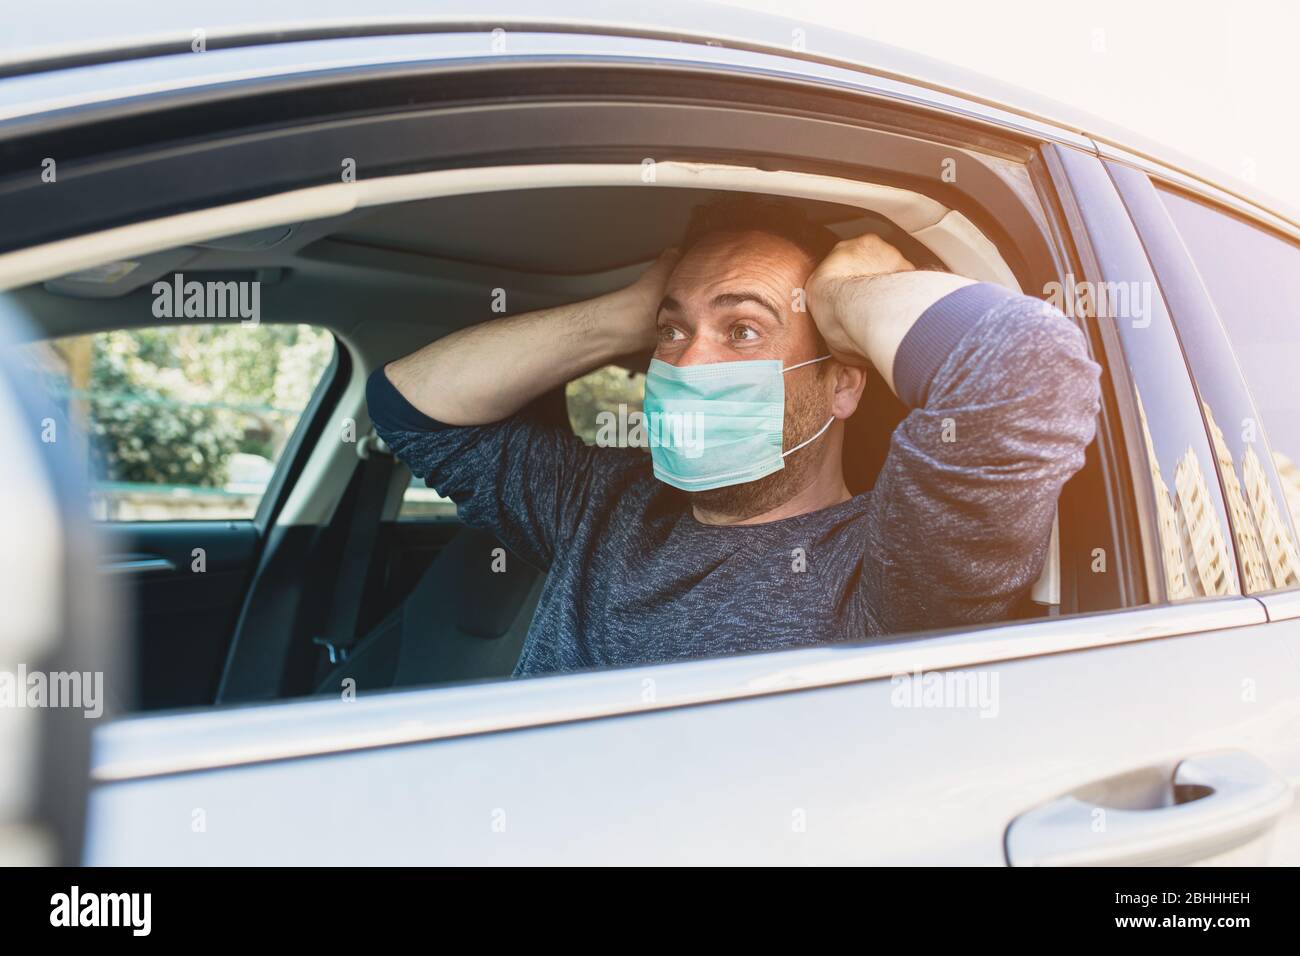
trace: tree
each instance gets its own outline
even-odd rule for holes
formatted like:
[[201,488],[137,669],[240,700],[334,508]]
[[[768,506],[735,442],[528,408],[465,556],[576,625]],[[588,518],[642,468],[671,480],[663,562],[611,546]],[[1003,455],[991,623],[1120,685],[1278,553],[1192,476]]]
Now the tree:
[[620,404],[624,406],[627,414],[641,411],[644,394],[644,375],[619,366],[610,365],[598,369],[567,384],[566,395],[569,416],[573,431],[589,445],[595,443],[598,426],[598,414],[607,411],[618,417]]
[[89,379],[85,391],[97,473],[106,480],[215,487],[224,484],[229,455],[242,450],[274,459],[289,435],[331,355],[334,341],[328,333],[302,325],[189,325],[113,331],[94,335]]

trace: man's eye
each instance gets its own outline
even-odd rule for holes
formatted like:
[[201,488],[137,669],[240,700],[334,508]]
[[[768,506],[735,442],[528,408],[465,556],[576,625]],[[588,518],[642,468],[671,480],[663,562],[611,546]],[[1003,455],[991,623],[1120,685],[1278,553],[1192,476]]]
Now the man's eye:
[[758,337],[758,333],[750,327],[745,325],[735,325],[731,331],[731,339],[739,341],[754,339]]
[[659,342],[669,342],[674,341],[679,333],[675,327],[665,325],[659,327]]

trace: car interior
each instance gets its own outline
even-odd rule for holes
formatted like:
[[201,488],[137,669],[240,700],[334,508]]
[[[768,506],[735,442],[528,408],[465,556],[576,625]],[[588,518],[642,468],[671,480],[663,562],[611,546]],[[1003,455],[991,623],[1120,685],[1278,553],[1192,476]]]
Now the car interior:
[[[135,522],[106,526],[114,566],[128,573],[135,562],[164,559],[161,570],[113,575],[134,597],[137,639],[136,698],[123,707],[140,710],[262,701],[337,692],[347,677],[363,692],[507,678],[515,664],[544,580],[543,572],[515,559],[494,574],[489,557],[500,543],[449,518],[402,518],[399,513],[412,476],[367,435],[363,386],[370,371],[454,329],[494,318],[491,290],[505,289],[510,314],[589,297],[627,284],[681,235],[693,208],[726,190],[781,195],[843,238],[876,231],[917,264],[1020,287],[1000,248],[966,216],[919,192],[827,176],[705,164],[665,163],[650,172],[633,164],[529,166],[414,174],[355,184],[347,204],[301,199],[217,223],[161,221],[115,255],[134,264],[128,271],[103,269],[104,251],[86,249],[59,278],[21,287],[7,295],[49,337],[187,321],[153,316],[151,287],[162,278],[260,281],[262,322],[322,326],[337,338],[336,352],[276,469],[256,516],[251,522]],[[845,471],[854,494],[871,488],[905,408],[872,372],[859,411],[851,421]],[[1063,575],[1057,522],[1046,567],[1017,617],[1032,618],[1085,609]],[[569,428],[564,391],[537,400],[526,414]],[[1094,497],[1096,460],[1090,452],[1089,465],[1067,488],[1066,497]],[[207,574],[187,573],[195,544],[207,549]],[[356,422],[358,441],[339,440],[340,424]],[[642,371],[649,356],[628,356],[620,365]]]

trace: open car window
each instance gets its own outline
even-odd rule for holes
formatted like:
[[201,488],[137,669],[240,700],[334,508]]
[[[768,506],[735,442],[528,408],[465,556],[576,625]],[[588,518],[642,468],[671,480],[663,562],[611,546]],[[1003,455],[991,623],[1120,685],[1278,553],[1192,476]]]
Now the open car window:
[[[354,678],[363,691],[510,677],[548,579],[481,529],[468,528],[448,492],[400,469],[388,487],[390,507],[372,513],[398,517],[377,535],[360,534],[352,523],[374,468],[341,428],[364,415],[364,374],[448,331],[492,318],[498,287],[513,315],[625,285],[681,230],[695,207],[751,183],[752,169],[665,163],[652,190],[620,164],[595,164],[588,173],[565,165],[511,169],[513,189],[498,189],[506,172],[474,169],[474,176],[368,179],[361,207],[336,220],[311,220],[275,234],[280,258],[294,263],[275,293],[301,315],[308,301],[325,304],[323,319],[355,353],[347,387],[326,407],[278,518],[286,533],[268,538],[268,553],[260,557],[256,541],[216,542],[250,561],[239,573],[261,570],[250,593],[228,612],[237,627],[227,650],[214,633],[212,655],[227,654],[214,683],[217,703],[311,695]],[[122,521],[251,517],[261,488],[251,465],[269,475],[311,391],[305,388],[294,402],[280,400],[303,362],[284,359],[309,348],[310,338],[253,342],[236,323],[183,337],[186,327],[101,334],[104,355],[146,353],[158,398],[158,408],[186,399],[194,426],[216,422],[229,445],[188,450],[175,480],[150,482],[128,454],[104,457],[100,477],[103,516]],[[1010,271],[1025,255],[994,244],[957,210],[915,192],[824,176],[783,173],[789,183],[763,182],[772,195],[797,202],[839,239],[870,233],[887,235],[918,267],[958,270],[1017,290],[1033,284]],[[567,424],[586,445],[601,446],[603,430],[620,445],[645,396],[645,375],[630,359],[576,378],[546,400],[545,421]],[[880,375],[873,375],[846,435],[845,481],[854,496],[872,489],[906,409]],[[1074,584],[1062,585],[1061,552],[1079,562],[1075,528],[1064,527],[1043,539],[1050,553],[1041,580],[1006,619],[1020,621],[1097,608],[1073,603]],[[551,234],[567,209],[592,218],[618,242],[603,243],[588,235],[573,253],[589,272],[561,272]],[[186,374],[180,355],[216,360],[241,341],[259,378],[220,378],[231,385],[202,392],[194,386],[219,381],[200,364]],[[350,270],[361,270],[385,295],[380,311],[347,312]],[[197,275],[206,261],[227,263],[233,246],[247,266],[257,255],[252,235],[228,237],[185,268]],[[124,552],[157,551],[183,569],[188,541],[123,541]],[[1107,506],[1092,481],[1067,490],[1073,513],[1100,514]],[[355,631],[334,634],[341,592],[356,586]],[[641,211],[645,234],[618,232],[609,210]],[[439,262],[434,285],[409,285],[415,257]],[[519,223],[501,249],[490,241],[490,223]],[[172,274],[166,248],[146,255],[146,268]],[[428,230],[429,221],[466,222],[479,231]],[[151,243],[158,248],[171,227],[163,221]],[[316,378],[331,354],[323,349],[316,358]],[[285,602],[278,588],[291,591],[297,604]],[[428,296],[446,291],[433,311]],[[123,287],[120,302],[140,293]],[[190,443],[208,434],[195,426]]]

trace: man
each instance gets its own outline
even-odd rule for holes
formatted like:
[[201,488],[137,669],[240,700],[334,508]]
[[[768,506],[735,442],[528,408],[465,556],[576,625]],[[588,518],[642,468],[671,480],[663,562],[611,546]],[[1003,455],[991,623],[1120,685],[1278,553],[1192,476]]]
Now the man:
[[[737,196],[698,208],[683,242],[627,288],[587,301],[486,322],[449,335],[371,375],[367,396],[376,429],[413,472],[456,502],[465,523],[491,529],[514,554],[549,572],[515,675],[647,663],[866,638],[909,630],[1005,619],[1041,571],[1060,487],[1082,464],[1098,410],[1098,373],[1079,330],[1045,302],[947,273],[917,270],[895,249],[873,234],[842,242],[780,203]],[[655,431],[651,449],[588,447],[568,431],[541,426],[518,414],[531,400],[616,358],[652,350],[645,413],[670,424]],[[857,411],[869,362],[911,411],[895,432],[889,454],[871,492],[850,496],[841,471],[846,420]]]

